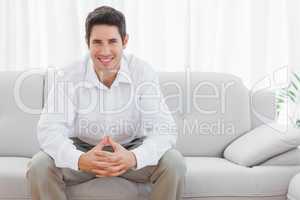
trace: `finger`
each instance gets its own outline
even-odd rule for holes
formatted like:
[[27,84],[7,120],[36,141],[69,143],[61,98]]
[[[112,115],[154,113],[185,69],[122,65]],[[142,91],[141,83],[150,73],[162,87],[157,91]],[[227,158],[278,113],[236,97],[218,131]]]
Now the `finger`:
[[95,161],[100,162],[112,163],[110,164],[112,165],[118,165],[122,163],[122,159],[113,157],[97,157],[96,156]]
[[97,149],[102,150],[104,146],[102,143],[98,143],[95,147]]
[[108,141],[109,143],[112,147],[115,152],[118,148],[119,144],[113,140],[109,135],[108,137]]
[[95,155],[105,157],[110,157],[115,155],[111,152],[105,151],[101,151],[97,150],[93,153],[95,153]]
[[98,158],[97,159],[109,162],[120,162],[122,159],[122,157],[118,154],[113,153],[104,151],[95,151],[95,154]]
[[114,166],[116,166],[111,163],[103,161],[93,161],[92,163],[94,168],[97,169],[101,169],[103,170]]
[[125,165],[122,164],[120,165],[113,166],[107,169],[109,171],[112,173],[117,173],[126,169]]
[[104,170],[109,169],[113,167],[119,166],[121,164],[117,163],[106,162],[98,161],[93,161],[92,163],[94,167],[94,168],[99,169],[100,169]]
[[99,154],[94,153],[93,158],[94,161],[105,162],[109,162],[109,158],[107,156],[101,155],[97,155]]
[[115,171],[112,172],[107,169],[92,169],[91,172],[97,175],[96,176],[96,177],[100,177],[113,176],[117,176],[126,172],[128,170],[125,168],[121,168],[121,170]]
[[96,174],[96,177],[100,178],[103,177],[107,177],[104,175],[100,175]]
[[100,157],[95,157],[94,161],[95,160],[97,162],[101,162],[110,163],[112,165],[118,165],[122,163],[122,160],[118,158],[114,158],[104,157],[98,156]]
[[96,174],[96,177],[109,177],[118,176],[126,172],[127,170],[126,168],[122,168],[121,170],[113,172],[111,172],[107,170],[105,170],[93,169],[92,172]]
[[96,148],[102,150],[104,146],[106,146],[108,143],[107,136],[105,136],[105,137],[100,140],[100,141],[96,146]]
[[109,171],[102,169],[92,169],[91,172],[97,175],[95,176],[97,177],[104,177],[109,175]]
[[110,173],[106,176],[116,177],[114,176],[119,176],[123,174],[128,170],[126,169],[124,169],[120,171],[115,173]]
[[94,161],[99,162],[110,162],[108,158],[104,157],[100,157],[96,156],[94,159]]
[[119,155],[114,155],[112,156],[111,156],[107,158],[109,162],[116,163],[121,163],[122,161],[122,157]]
[[101,141],[104,145],[109,145],[108,136],[104,136]]
[[97,148],[95,149],[102,150],[103,150],[104,146],[105,148],[106,142],[102,140],[95,146]]

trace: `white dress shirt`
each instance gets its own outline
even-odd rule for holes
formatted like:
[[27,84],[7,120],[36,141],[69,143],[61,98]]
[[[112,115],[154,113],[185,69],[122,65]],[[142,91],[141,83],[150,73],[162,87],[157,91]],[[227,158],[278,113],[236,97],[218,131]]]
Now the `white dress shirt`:
[[176,125],[162,96],[159,86],[158,76],[148,64],[134,56],[124,54],[121,61],[121,65],[113,84],[109,88],[99,81],[93,67],[90,57],[86,56],[84,60],[73,64],[61,70],[48,73],[49,93],[37,127],[37,134],[41,149],[50,155],[54,160],[57,167],[68,168],[78,170],[78,162],[80,155],[85,152],[77,150],[70,137],[76,137],[92,145],[96,145],[105,135],[109,135],[117,142],[121,144],[125,144],[138,137],[145,137],[143,144],[136,148],[131,150],[135,155],[137,160],[137,165],[136,170],[150,165],[156,165],[163,154],[175,145],[177,137],[177,132]]

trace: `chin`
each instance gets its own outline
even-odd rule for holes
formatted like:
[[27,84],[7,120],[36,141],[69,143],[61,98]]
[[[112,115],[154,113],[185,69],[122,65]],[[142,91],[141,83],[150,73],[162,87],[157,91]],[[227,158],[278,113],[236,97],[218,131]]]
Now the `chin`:
[[102,67],[106,70],[115,70],[118,68],[114,65],[110,65],[108,66],[104,66]]
[[102,67],[97,67],[98,70],[103,71],[112,71],[118,69],[114,66],[100,66]]

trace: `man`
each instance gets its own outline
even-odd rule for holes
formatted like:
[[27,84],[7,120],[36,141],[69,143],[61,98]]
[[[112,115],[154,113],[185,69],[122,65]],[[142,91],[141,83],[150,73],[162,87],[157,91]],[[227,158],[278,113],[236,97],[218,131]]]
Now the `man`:
[[37,133],[41,151],[34,156],[28,166],[26,176],[30,183],[33,200],[66,200],[67,196],[65,190],[66,186],[82,183],[98,177],[109,177],[118,176],[136,182],[151,182],[153,186],[150,195],[150,200],[179,200],[182,193],[186,167],[183,158],[179,152],[173,148],[176,142],[176,125],[162,97],[159,87],[157,74],[146,63],[131,55],[124,55],[123,51],[128,43],[128,36],[126,32],[125,18],[122,13],[110,7],[102,6],[90,13],[86,20],[86,40],[89,50],[89,55],[82,61],[71,65],[55,75],[49,94],[38,124]]

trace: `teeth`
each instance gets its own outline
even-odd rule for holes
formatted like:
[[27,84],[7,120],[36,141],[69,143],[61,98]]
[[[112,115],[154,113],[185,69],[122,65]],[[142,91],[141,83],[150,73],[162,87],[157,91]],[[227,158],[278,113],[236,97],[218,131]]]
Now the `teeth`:
[[112,59],[113,58],[98,58],[101,62],[106,63],[110,62]]

